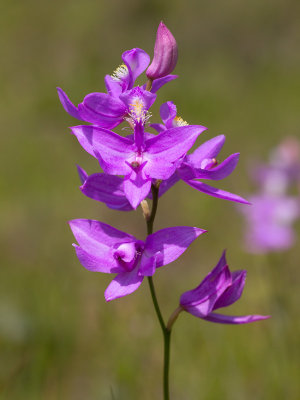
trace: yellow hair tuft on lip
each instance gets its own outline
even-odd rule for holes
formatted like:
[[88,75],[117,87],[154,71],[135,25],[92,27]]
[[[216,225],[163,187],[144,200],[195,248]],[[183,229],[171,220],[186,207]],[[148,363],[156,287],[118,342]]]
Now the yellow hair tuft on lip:
[[121,81],[128,76],[129,73],[128,68],[125,64],[122,64],[118,66],[111,76],[115,81]]
[[173,121],[174,128],[175,127],[186,126],[190,125],[187,122],[180,117],[178,116],[176,116]]

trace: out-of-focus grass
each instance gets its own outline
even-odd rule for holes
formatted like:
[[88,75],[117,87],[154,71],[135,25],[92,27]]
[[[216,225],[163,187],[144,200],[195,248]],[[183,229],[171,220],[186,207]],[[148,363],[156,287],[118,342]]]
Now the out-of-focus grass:
[[[1,194],[0,365],[0,399],[112,399],[148,399],[161,398],[161,334],[155,317],[146,282],[134,295],[108,304],[104,302],[103,293],[111,277],[86,271],[79,264],[70,245],[73,239],[65,221],[78,217],[99,219],[143,238],[146,232],[140,210],[135,213],[114,212],[84,197],[78,189],[79,183],[75,168],[77,162],[91,172],[98,170],[98,164],[82,150],[66,127],[77,123],[61,109],[54,86],[61,85],[75,102],[79,102],[87,92],[104,90],[103,77],[119,64],[122,51],[134,47],[142,47],[152,55],[156,27],[163,18],[178,40],[180,58],[176,71],[181,78],[159,91],[152,121],[158,118],[158,104],[171,99],[177,104],[180,115],[190,123],[207,125],[209,129],[198,142],[224,132],[228,138],[222,155],[241,151],[241,160],[236,172],[219,186],[245,196],[250,189],[246,167],[250,159],[262,157],[287,134],[299,135],[299,8],[298,1],[206,2],[147,2],[134,0],[129,2],[51,1],[3,2],[0,15],[1,75]],[[156,229],[173,225],[193,225],[208,229],[209,233],[199,239],[180,260],[160,271],[155,277],[158,295],[166,316],[175,308],[181,292],[195,286],[215,264],[223,249],[227,248],[229,262],[233,269],[248,268],[248,277],[244,295],[239,303],[231,307],[231,313],[270,313],[273,319],[252,325],[235,327],[209,324],[187,315],[180,316],[173,336],[171,377],[172,399],[284,399],[295,400],[299,398],[299,317],[298,313],[299,247],[271,259],[246,254],[242,246],[240,217],[233,204],[205,196],[180,183],[160,200]]]

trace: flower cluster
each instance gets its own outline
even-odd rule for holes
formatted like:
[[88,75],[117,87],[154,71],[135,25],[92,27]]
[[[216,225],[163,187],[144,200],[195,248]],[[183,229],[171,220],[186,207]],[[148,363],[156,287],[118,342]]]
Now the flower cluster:
[[[97,160],[102,171],[89,175],[78,165],[78,171],[82,185],[79,189],[88,197],[101,202],[113,210],[130,211],[141,205],[148,223],[153,216],[154,202],[180,180],[199,191],[218,198],[246,204],[249,202],[238,195],[214,187],[202,182],[209,180],[216,181],[224,179],[233,172],[238,162],[239,153],[232,154],[219,163],[218,155],[225,142],[225,135],[219,135],[201,144],[192,152],[188,152],[205,129],[203,125],[191,125],[178,116],[175,104],[169,101],[160,106],[161,123],[150,123],[151,114],[150,109],[156,100],[158,91],[167,83],[178,77],[172,74],[177,61],[177,45],[173,36],[164,24],[160,23],[157,33],[153,60],[149,67],[150,57],[144,50],[137,48],[126,51],[122,54],[122,63],[112,74],[105,77],[106,93],[89,93],[78,106],[74,105],[62,89],[58,88],[58,94],[63,107],[71,116],[89,124],[73,126],[70,130],[84,150]],[[183,226],[168,228],[152,233],[152,226],[145,241],[101,222],[93,220],[78,219],[70,222],[71,229],[78,243],[74,245],[78,259],[85,268],[92,271],[116,274],[105,292],[105,299],[109,301],[132,293],[139,287],[145,277],[152,277],[157,268],[171,263],[183,254],[192,242],[206,230],[200,228]],[[245,271],[230,273],[224,253],[219,264],[203,282],[195,289],[182,295],[180,301],[180,310],[184,310],[196,316],[213,322],[230,323],[246,323],[265,318],[261,316],[228,317],[213,313],[215,309],[227,306],[237,300],[241,295],[245,281]],[[131,133],[122,136],[112,130],[124,122]],[[135,86],[135,80],[146,71],[147,81],[143,86]],[[147,199],[153,199],[152,213],[150,217]]]
[[[246,209],[240,209],[246,218],[245,241],[247,250],[252,253],[265,253],[284,250],[290,248],[295,241],[295,234],[293,228],[293,224],[300,216],[300,143],[296,138],[290,137],[286,137],[280,145],[271,152],[269,163],[262,165],[258,165],[251,171],[252,177],[258,188],[258,192],[249,198],[253,206]],[[298,195],[294,194],[298,191]]]

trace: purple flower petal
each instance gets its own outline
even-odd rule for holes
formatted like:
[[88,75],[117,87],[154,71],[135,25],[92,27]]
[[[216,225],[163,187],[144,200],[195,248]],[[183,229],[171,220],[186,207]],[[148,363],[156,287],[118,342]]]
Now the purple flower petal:
[[[179,76],[175,75],[167,75],[167,76],[157,79],[154,80],[152,84],[151,92],[154,93],[155,93],[163,86],[167,83],[177,78]],[[144,85],[145,87],[147,86],[145,85]]]
[[180,299],[180,305],[187,311],[193,315],[201,318],[208,315],[213,309],[215,303],[220,296],[231,284],[231,275],[228,267],[226,265],[222,270],[217,273],[213,273],[209,274],[210,279],[206,279],[200,283],[200,285],[194,289],[190,291],[183,293]]
[[126,108],[123,103],[119,99],[109,95],[105,93],[91,93],[84,98],[83,103],[84,108],[88,110],[93,116],[93,121],[90,121],[96,123],[98,120],[101,121],[101,118],[108,119],[116,120],[117,119],[122,120],[126,113]]
[[84,183],[88,177],[88,175],[84,169],[82,169],[78,164],[77,166],[76,164],[78,173],[80,180],[83,185]]
[[[185,181],[189,181],[197,177],[198,174],[196,170],[193,166],[189,164],[185,161],[183,161],[177,170],[178,175],[180,178],[181,179]],[[186,158],[185,159],[186,161]]]
[[117,99],[122,92],[122,85],[120,81],[115,79],[111,76],[110,75],[106,75],[104,81],[105,79],[105,84],[108,94],[114,97],[117,97]]
[[196,169],[195,167],[196,175],[194,178],[203,179],[220,180],[225,178],[232,173],[236,166],[238,162],[239,158],[239,153],[236,153],[231,155],[221,163],[215,167],[214,167],[210,169]]
[[108,129],[112,129],[122,123],[124,119],[124,116],[117,117],[113,117],[101,115],[96,113],[88,108],[82,103],[81,102],[78,106],[78,110],[81,116],[81,119],[85,121],[89,122],[97,126]]
[[226,261],[225,251],[224,251],[217,265],[196,288],[187,292],[183,293],[180,299],[180,306],[186,311],[197,317],[213,322],[221,323],[236,324],[246,323],[268,318],[268,316],[255,315],[241,316],[229,316],[213,313],[212,311],[218,308],[227,306],[233,303],[239,299],[242,293],[245,281],[246,271],[237,271],[231,274]]
[[214,268],[204,279],[196,288],[186,292],[182,294],[180,300],[180,304],[184,306],[187,305],[196,305],[199,300],[199,298],[201,302],[202,297],[205,297],[205,293],[206,289],[209,293],[215,291],[215,284],[220,278],[220,274],[224,271],[227,266],[226,255],[226,251],[223,251],[222,255],[217,264]]
[[146,198],[151,188],[151,179],[144,176],[143,171],[142,172],[143,164],[137,169],[139,170],[132,169],[130,175],[124,179],[124,192],[128,200],[133,208],[136,209],[140,202]]
[[217,323],[230,324],[242,324],[249,323],[270,318],[270,316],[257,315],[237,316],[231,316],[214,313],[211,313],[207,316],[202,318],[208,321]]
[[147,156],[147,160],[148,162],[145,168],[145,173],[153,178],[162,179],[167,179],[174,173],[177,166],[171,164],[173,163],[184,155],[194,143],[197,138],[206,128],[202,126],[193,126],[186,126],[169,129],[156,136],[153,138],[146,140]]
[[232,304],[238,300],[241,296],[244,288],[246,276],[247,272],[244,270],[240,271],[235,271],[231,274],[232,278],[232,283],[218,299],[214,305],[213,310],[231,305]]
[[177,110],[176,106],[172,101],[168,101],[168,102],[162,104],[160,108],[160,114],[161,118],[167,129],[173,128],[172,127],[172,123],[177,114]]
[[75,118],[81,120],[83,120],[78,110],[70,100],[66,94],[61,88],[57,87],[57,90],[59,98],[66,112],[68,113]]
[[187,184],[196,189],[206,194],[210,195],[214,197],[232,201],[245,204],[250,204],[247,200],[235,194],[219,189],[213,187],[198,181],[194,180],[184,180]]
[[161,157],[166,157],[166,159],[173,162],[188,151],[192,146],[199,135],[208,128],[198,125],[191,125],[185,126],[172,128],[167,130],[156,136],[146,141],[146,145],[148,149],[148,153],[154,156],[157,154]]
[[128,84],[127,89],[131,89],[132,88],[134,83],[138,76],[142,74],[146,69],[150,61],[150,57],[144,50],[137,48],[133,48],[133,49],[126,51],[122,54],[122,58],[128,69],[130,74],[130,78],[128,80]]
[[156,232],[152,234],[147,237],[145,246],[145,250],[148,254],[152,254],[154,255],[158,253],[157,258],[157,268],[170,263],[178,258],[182,253],[186,251],[190,244],[200,235],[206,231],[198,228],[192,227],[181,226],[179,227],[173,227],[164,229]]
[[[76,126],[71,128],[72,132],[77,138],[82,147],[90,154],[99,159],[99,153],[101,158],[99,161],[101,166],[105,171],[105,172],[110,174],[125,175],[130,173],[131,169],[125,161],[133,155],[133,144],[131,140],[122,137],[113,132],[103,128],[92,126]],[[104,163],[101,163],[102,159]]]
[[201,145],[192,153],[188,155],[187,156],[187,163],[191,165],[191,166],[195,168],[199,168],[201,164],[201,162],[205,159],[214,158],[218,155],[224,144],[226,139],[224,135],[220,135],[218,136],[213,138],[207,141]]
[[84,183],[80,188],[83,194],[90,198],[104,203],[110,208],[122,211],[130,211],[133,209],[126,197],[124,193],[123,186],[124,179],[116,176],[99,173],[97,173],[89,176]]
[[82,248],[82,249],[91,254],[102,254],[102,252],[107,252],[107,248],[114,246],[119,243],[130,242],[138,240],[133,236],[126,233],[118,230],[104,223],[95,220],[81,219],[77,219],[69,222],[72,231],[77,241]]
[[152,255],[153,254],[148,254],[145,250],[142,256],[139,269],[139,273],[143,276],[153,276],[155,272],[157,265],[157,258],[158,254]]
[[113,279],[107,288],[105,292],[105,298],[107,302],[127,295],[133,292],[138,289],[142,282],[144,277],[138,274],[138,268],[136,268],[130,272],[126,272],[120,273]]
[[145,165],[144,170],[146,175],[152,178],[166,180],[164,179],[168,179],[171,175],[173,175],[176,170],[176,165],[173,163],[163,159],[163,158],[158,156],[154,157],[151,155],[146,154],[145,153],[144,158],[147,162]]
[[74,244],[77,256],[82,266],[91,271],[106,273],[119,273],[125,271],[119,264],[117,260],[112,256],[111,249],[107,247],[102,248],[101,251],[97,252],[97,256],[94,255],[85,251],[80,247]]

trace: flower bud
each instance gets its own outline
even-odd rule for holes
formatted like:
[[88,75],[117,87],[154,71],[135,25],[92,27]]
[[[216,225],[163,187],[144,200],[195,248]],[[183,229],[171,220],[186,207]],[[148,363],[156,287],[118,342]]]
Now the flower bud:
[[168,29],[163,22],[160,22],[157,32],[156,40],[154,50],[154,56],[151,64],[148,68],[146,72],[147,77],[152,80],[163,77],[169,74],[173,71],[175,67],[177,62],[178,52],[176,40]]

